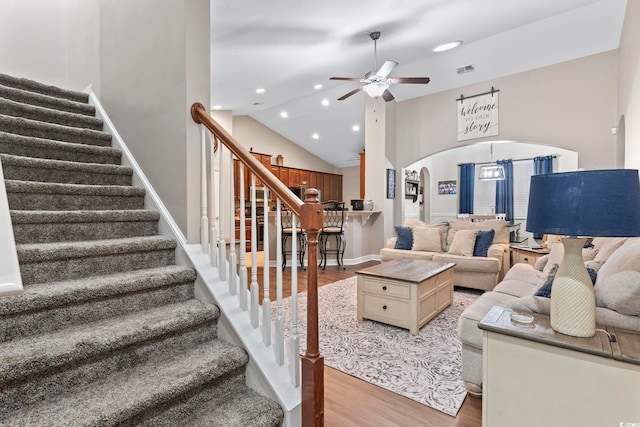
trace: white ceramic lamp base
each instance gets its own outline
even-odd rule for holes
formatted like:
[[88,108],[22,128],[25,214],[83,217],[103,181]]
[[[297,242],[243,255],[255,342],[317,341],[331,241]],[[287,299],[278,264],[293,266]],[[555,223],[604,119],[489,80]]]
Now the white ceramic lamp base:
[[551,327],[556,331],[568,335],[578,337],[592,337],[595,333],[595,296],[592,282],[584,264],[582,253],[583,246],[587,238],[563,237],[564,253],[563,261],[559,267],[552,285],[550,317]]

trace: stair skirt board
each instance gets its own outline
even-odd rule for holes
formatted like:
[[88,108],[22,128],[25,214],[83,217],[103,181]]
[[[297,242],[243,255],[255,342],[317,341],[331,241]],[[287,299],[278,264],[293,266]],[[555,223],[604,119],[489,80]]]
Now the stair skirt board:
[[[123,154],[130,155],[125,147],[112,148],[112,134],[103,130],[102,107],[89,104],[89,95],[42,84],[34,81],[0,74],[0,153],[24,291],[19,295],[0,298],[0,417],[2,425],[89,425],[122,424],[164,426],[183,425],[274,426],[282,424],[285,415],[279,404],[247,387],[245,376],[249,359],[246,350],[217,338],[219,307],[195,299],[195,270],[175,264],[177,240],[159,235],[159,223],[165,219],[157,212],[145,208],[146,189],[134,186],[137,167],[122,166]],[[158,196],[150,189],[153,201]]]

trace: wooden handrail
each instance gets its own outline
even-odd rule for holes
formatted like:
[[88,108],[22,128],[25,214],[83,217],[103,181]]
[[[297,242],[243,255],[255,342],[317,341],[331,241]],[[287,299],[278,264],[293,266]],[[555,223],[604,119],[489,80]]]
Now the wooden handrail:
[[273,173],[262,164],[248,151],[243,147],[221,126],[212,118],[201,103],[194,103],[191,108],[191,116],[195,122],[203,125],[212,132],[215,137],[219,140],[243,163],[248,166],[252,173],[265,184],[265,186],[275,193],[276,197],[281,199],[285,204],[296,216],[301,217],[301,209],[303,202],[296,196],[289,189],[285,184],[273,175]]
[[317,275],[318,268],[317,253],[318,236],[323,224],[324,212],[322,205],[318,202],[318,189],[309,188],[305,192],[305,198],[304,203],[268,169],[243,147],[223,128],[211,117],[202,104],[194,103],[191,108],[191,116],[195,122],[203,125],[243,163],[300,219],[300,224],[307,237],[308,250],[307,289],[307,318],[306,351],[301,357],[302,388],[301,392],[302,412],[302,426],[323,426],[324,420],[324,359],[319,350],[318,302]]

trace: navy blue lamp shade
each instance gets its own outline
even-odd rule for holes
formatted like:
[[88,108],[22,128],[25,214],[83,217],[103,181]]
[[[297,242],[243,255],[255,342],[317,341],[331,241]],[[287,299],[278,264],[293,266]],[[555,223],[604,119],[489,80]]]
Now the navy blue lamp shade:
[[535,175],[531,179],[526,230],[533,233],[573,236],[608,237],[631,237],[640,236],[640,183],[638,170],[626,169],[614,169],[612,170],[593,170]]

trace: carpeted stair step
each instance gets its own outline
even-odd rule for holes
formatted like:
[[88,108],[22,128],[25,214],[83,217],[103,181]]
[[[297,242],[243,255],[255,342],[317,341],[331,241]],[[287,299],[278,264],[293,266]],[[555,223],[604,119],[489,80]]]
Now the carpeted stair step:
[[126,186],[109,186],[48,183],[43,183],[24,181],[5,180],[5,185],[10,209],[15,210],[107,210],[144,209],[145,188]]
[[94,106],[87,103],[68,100],[69,99],[46,95],[21,89],[14,88],[6,86],[0,84],[0,97],[12,101],[66,112],[70,113],[81,114],[94,117],[96,111]]
[[36,158],[90,163],[111,164],[121,164],[122,152],[116,148],[72,143],[32,137],[17,135],[5,132],[0,132],[0,152],[6,154]]
[[[275,402],[248,388],[243,388],[232,394],[227,394],[218,398],[215,405],[203,405],[196,409],[196,413],[185,418],[181,424],[193,427],[224,426],[229,427],[261,426],[270,427],[279,426],[284,416],[282,408]],[[158,422],[156,425],[160,426],[164,425],[168,427],[172,424]]]
[[187,301],[194,298],[194,282],[196,275],[192,269],[174,265],[170,266],[60,282],[49,282],[28,286],[22,294],[0,299],[0,342],[51,332],[101,319],[119,316],[167,304]]
[[89,98],[87,93],[66,89],[44,84],[30,79],[20,78],[0,73],[0,85],[42,94],[55,97],[62,98],[82,103],[87,103]]
[[16,245],[23,285],[68,280],[114,273],[167,266],[175,263],[175,253],[176,241],[162,236],[150,236],[119,239],[73,242],[26,244]]
[[111,135],[102,131],[72,127],[57,124],[47,123],[40,121],[0,114],[0,131],[25,136],[55,140],[59,141],[102,146],[111,146]]
[[71,113],[43,107],[25,104],[0,97],[0,113],[9,116],[35,120],[42,122],[67,126],[75,128],[89,129],[100,132],[103,128],[103,123],[101,119],[94,117],[81,114]]
[[133,172],[131,168],[119,165],[108,165],[33,158],[29,157],[0,154],[5,179],[27,181],[93,185],[113,185],[130,186],[132,182],[132,176]]
[[138,209],[133,210],[77,211],[37,211],[15,210],[10,212],[12,221],[15,240],[17,244],[30,243],[44,243],[70,241],[99,240],[140,236],[149,236],[158,234],[158,221],[160,217],[159,213],[154,211]]
[[[10,413],[2,421],[8,425],[34,426],[53,425],[93,426],[120,425],[164,425],[181,426],[189,424],[183,422],[180,412],[187,412],[191,409],[195,410],[201,402],[199,391],[217,386],[232,393],[237,391],[228,386],[246,388],[242,384],[243,372],[248,358],[242,349],[219,340],[202,344],[182,353],[170,354],[164,360],[117,373],[70,393],[63,394]],[[185,408],[180,411],[170,411],[175,406]],[[214,400],[207,403],[213,407],[218,403]],[[149,419],[156,420],[148,424],[144,422]],[[50,420],[62,420],[56,424]],[[217,425],[228,426],[224,423]]]
[[271,427],[280,426],[284,415],[282,409],[273,401],[245,386],[246,378],[242,375],[228,375],[218,381],[205,385],[193,397],[183,398],[181,402],[175,403],[166,410],[155,414],[149,414],[135,419],[135,424],[144,427],[170,427],[179,426],[202,427],[218,426],[233,427]]
[[[218,345],[216,323],[220,313],[217,307],[194,300],[146,310],[133,314],[70,328],[49,334],[6,342],[0,344],[0,355],[3,361],[0,371],[0,420],[7,421],[7,416],[20,407],[42,401],[44,392],[51,397],[69,391],[81,398],[85,393],[76,387],[89,386],[88,393],[93,394],[91,388],[100,389],[100,382],[106,383],[100,393],[104,393],[108,387],[116,388],[135,400],[135,393],[145,393],[142,389],[134,390],[129,389],[132,385],[126,377],[133,377],[137,368],[142,369],[149,378],[147,385],[157,388],[181,379],[153,374],[154,370],[162,370],[168,356],[182,353],[183,357],[190,359],[189,349],[204,346],[209,350]],[[234,365],[241,366],[247,361],[243,350],[237,348],[234,352]],[[119,372],[126,373],[121,384],[110,381],[108,377]],[[73,425],[74,423],[58,417],[58,424]],[[208,356],[208,361],[215,361],[215,356]],[[113,406],[114,402],[106,401],[106,406]],[[78,411],[82,404],[70,409]],[[183,363],[171,358],[171,363]]]

